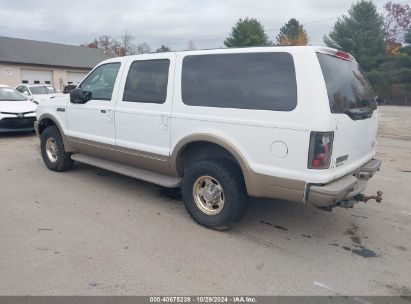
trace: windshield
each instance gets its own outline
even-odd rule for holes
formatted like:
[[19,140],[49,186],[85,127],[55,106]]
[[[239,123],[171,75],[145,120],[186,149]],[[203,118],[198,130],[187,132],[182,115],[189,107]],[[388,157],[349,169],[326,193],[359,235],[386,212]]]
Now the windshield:
[[30,87],[31,93],[34,95],[45,94],[49,94],[49,93],[45,86],[37,86],[33,87]]
[[0,87],[0,101],[24,101],[28,99],[23,95],[14,89],[12,88],[4,87]]
[[375,109],[374,96],[370,85],[366,77],[357,63],[350,61],[341,59],[327,54],[317,53],[325,81],[329,99],[330,108],[332,113],[344,113],[348,114],[357,109],[366,109],[370,112]]
[[46,87],[46,89],[49,94],[52,93],[56,93],[56,90],[52,87]]

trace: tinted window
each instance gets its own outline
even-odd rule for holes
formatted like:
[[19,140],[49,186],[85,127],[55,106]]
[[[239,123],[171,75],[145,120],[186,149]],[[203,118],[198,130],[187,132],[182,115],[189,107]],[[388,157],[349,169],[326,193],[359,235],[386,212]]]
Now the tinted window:
[[91,99],[98,100],[111,100],[114,86],[120,66],[120,63],[108,63],[98,67],[83,81],[79,87],[83,89],[83,91],[88,91],[92,93]]
[[317,55],[321,66],[328,94],[330,107],[332,113],[347,113],[348,110],[359,108],[374,108],[373,99],[373,93],[370,85],[364,74],[358,64],[354,62],[341,59],[327,54],[319,53]]
[[242,54],[224,54],[189,56],[185,57],[183,62],[182,83],[182,98],[184,103],[188,105],[213,107],[286,111],[292,111],[297,106],[297,92],[295,70],[292,56],[287,53],[244,53]]
[[136,61],[132,63],[127,78],[125,86],[123,100],[131,102],[154,103],[164,103],[167,96],[167,89],[170,60],[148,60],[146,61]]

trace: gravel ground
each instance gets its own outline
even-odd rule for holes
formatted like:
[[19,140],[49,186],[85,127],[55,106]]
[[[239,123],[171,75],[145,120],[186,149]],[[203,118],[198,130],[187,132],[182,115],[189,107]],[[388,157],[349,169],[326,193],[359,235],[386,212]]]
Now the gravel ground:
[[245,219],[234,229],[228,232],[216,232],[196,225],[186,213],[178,193],[82,164],[76,164],[73,170],[65,173],[55,173],[47,170],[40,159],[38,139],[32,134],[0,136],[0,295],[7,295],[220,295],[224,294],[261,295],[411,295],[411,108],[389,107],[380,107],[381,125],[379,134],[378,157],[383,160],[382,170],[369,182],[367,193],[374,193],[380,189],[384,191],[384,203],[360,204],[353,209],[336,209],[331,213],[320,211],[305,205],[276,200],[252,199],[250,209]]

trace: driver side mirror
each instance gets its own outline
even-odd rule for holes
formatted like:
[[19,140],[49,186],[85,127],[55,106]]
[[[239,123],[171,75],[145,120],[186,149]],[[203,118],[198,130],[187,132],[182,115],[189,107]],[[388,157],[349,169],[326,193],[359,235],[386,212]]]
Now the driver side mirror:
[[72,89],[74,90],[70,91],[70,102],[76,104],[84,104],[90,100],[92,95],[91,92],[87,91],[84,91],[80,88],[76,88],[78,89]]

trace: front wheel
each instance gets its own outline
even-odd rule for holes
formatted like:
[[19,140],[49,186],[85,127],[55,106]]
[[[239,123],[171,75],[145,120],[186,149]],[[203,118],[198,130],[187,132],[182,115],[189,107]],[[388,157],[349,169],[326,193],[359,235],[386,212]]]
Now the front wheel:
[[209,160],[202,160],[195,163],[186,170],[183,177],[182,190],[183,201],[188,212],[196,222],[207,227],[219,230],[226,230],[234,226],[246,213],[248,203],[248,199],[242,174],[240,168],[228,161],[211,159]]
[[55,126],[48,126],[43,132],[40,139],[41,141],[41,152],[43,160],[48,169],[58,172],[65,171],[71,168],[73,164],[73,160],[71,158],[71,153],[65,152],[63,140],[60,133],[58,128]]

